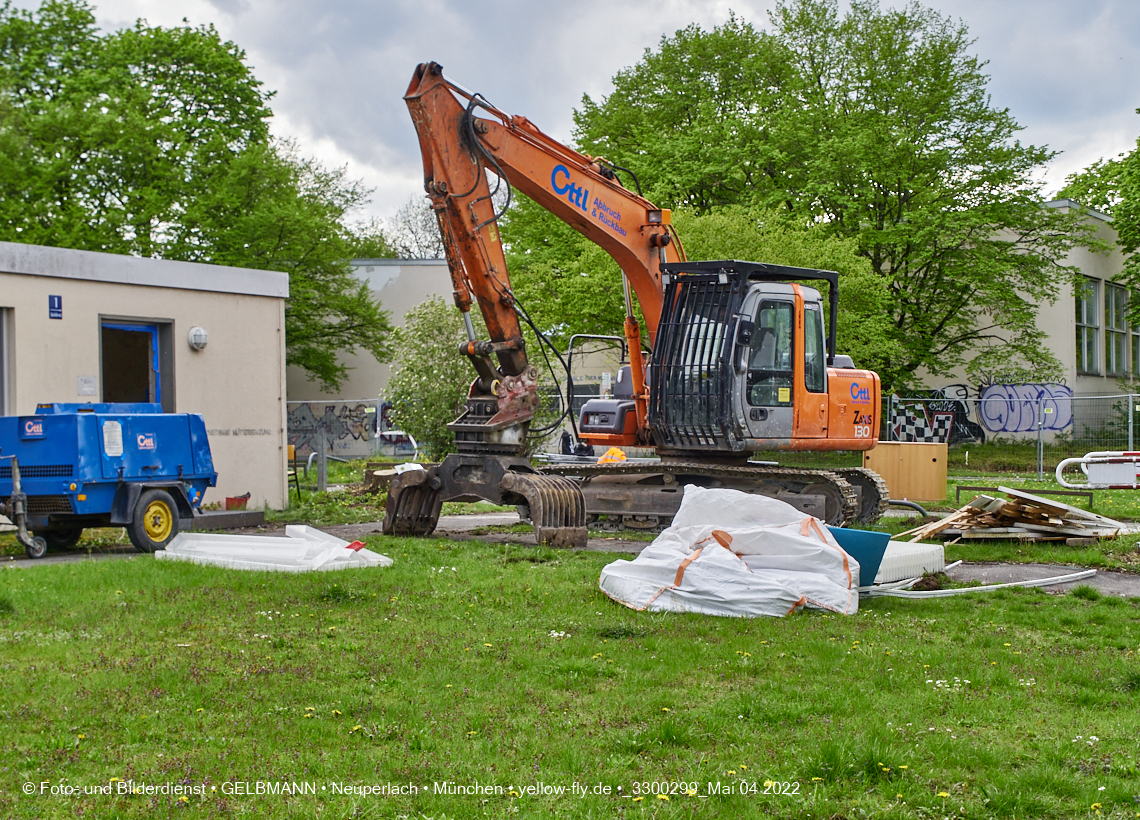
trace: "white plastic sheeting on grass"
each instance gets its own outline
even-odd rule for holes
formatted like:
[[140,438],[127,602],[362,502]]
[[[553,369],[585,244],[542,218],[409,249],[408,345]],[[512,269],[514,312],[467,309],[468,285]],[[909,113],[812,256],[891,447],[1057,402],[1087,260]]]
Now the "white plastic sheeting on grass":
[[614,600],[636,610],[689,612],[732,617],[784,616],[807,606],[850,615],[858,609],[858,563],[841,548],[822,523],[781,501],[728,489],[707,489],[688,485],[674,522],[632,561],[618,560],[603,568],[599,587]]
[[157,559],[186,561],[235,569],[292,572],[325,571],[393,565],[392,558],[367,550],[360,541],[350,543],[308,526],[292,525],[286,527],[286,537],[245,535],[229,535],[188,532],[180,533],[163,549],[155,552]]

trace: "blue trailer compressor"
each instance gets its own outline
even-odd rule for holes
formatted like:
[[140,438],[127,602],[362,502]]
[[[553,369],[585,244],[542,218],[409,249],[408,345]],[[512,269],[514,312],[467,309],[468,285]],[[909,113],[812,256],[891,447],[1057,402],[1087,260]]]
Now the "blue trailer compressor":
[[206,489],[217,484],[204,420],[200,415],[163,413],[159,403],[99,403],[95,404],[40,404],[35,415],[0,417],[0,511],[17,526],[18,538],[31,558],[43,557],[47,549],[73,546],[87,527],[124,526],[135,549],[150,553],[165,546],[180,530],[180,520],[192,518],[201,503]]

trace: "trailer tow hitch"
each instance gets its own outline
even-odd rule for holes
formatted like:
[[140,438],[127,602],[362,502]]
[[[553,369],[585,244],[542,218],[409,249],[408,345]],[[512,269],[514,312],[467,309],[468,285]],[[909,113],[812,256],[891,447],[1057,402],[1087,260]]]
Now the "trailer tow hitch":
[[0,456],[0,459],[11,459],[13,488],[7,504],[0,504],[0,512],[9,518],[17,528],[16,536],[19,543],[24,546],[29,558],[41,558],[46,554],[47,546],[46,542],[41,536],[33,536],[26,528],[27,498],[22,489],[18,459],[14,456]]

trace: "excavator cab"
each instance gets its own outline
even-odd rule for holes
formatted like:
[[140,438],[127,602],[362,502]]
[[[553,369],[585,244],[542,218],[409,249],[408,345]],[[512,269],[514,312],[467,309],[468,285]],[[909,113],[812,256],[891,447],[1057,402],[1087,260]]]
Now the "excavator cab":
[[[665,304],[649,369],[649,426],[660,449],[681,454],[718,452],[726,457],[745,457],[749,452],[775,450],[864,450],[872,448],[878,437],[879,380],[874,372],[854,369],[849,358],[834,354],[838,275],[834,272],[749,262],[717,261],[662,266]],[[825,323],[823,298],[816,288],[799,283],[804,280],[829,282],[830,321]]]

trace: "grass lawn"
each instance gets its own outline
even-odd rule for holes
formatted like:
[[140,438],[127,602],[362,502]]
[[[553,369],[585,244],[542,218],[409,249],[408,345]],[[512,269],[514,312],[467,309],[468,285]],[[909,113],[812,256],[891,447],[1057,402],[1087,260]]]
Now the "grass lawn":
[[[368,545],[396,559],[393,568],[303,575],[247,573],[135,558],[0,571],[0,711],[5,717],[0,753],[0,816],[9,817],[493,817],[790,817],[794,818],[1135,817],[1140,810],[1140,599],[1101,598],[1094,590],[1062,596],[1026,589],[934,600],[867,599],[855,617],[806,612],[784,619],[743,620],[630,612],[597,591],[598,573],[613,556],[486,544],[373,536]],[[120,781],[195,788],[189,795],[22,794],[23,784],[118,790]],[[314,793],[256,795],[282,784],[310,785]],[[419,794],[363,794],[383,786],[419,788]],[[435,793],[446,782],[487,794]]]

